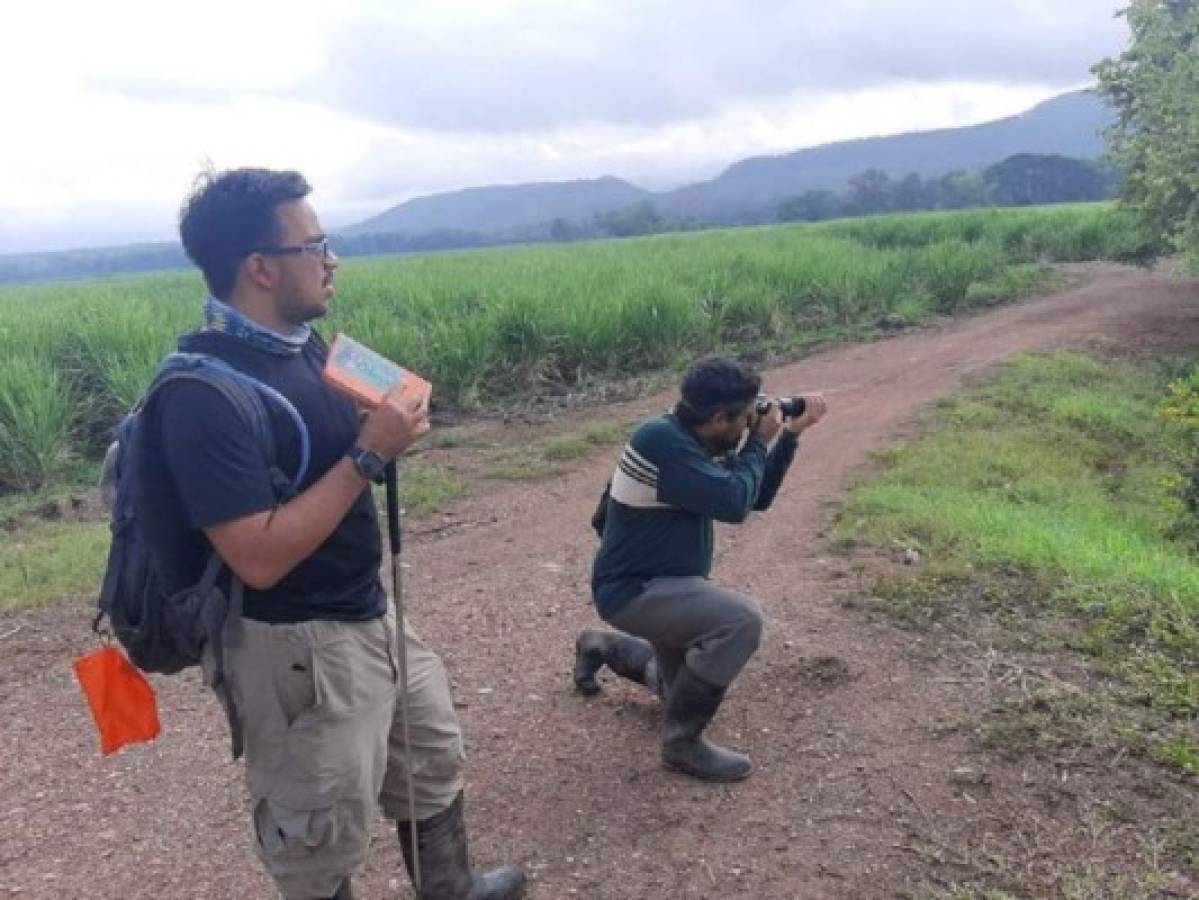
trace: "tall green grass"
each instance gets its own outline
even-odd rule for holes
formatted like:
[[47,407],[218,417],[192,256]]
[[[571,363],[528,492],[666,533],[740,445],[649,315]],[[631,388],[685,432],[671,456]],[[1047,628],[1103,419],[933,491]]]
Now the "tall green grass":
[[[436,386],[436,403],[470,408],[504,397],[674,365],[703,352],[769,347],[788,349],[843,335],[863,335],[881,324],[913,323],[928,316],[1026,295],[1041,284],[1044,260],[1130,256],[1140,252],[1144,240],[1113,206],[914,215],[577,244],[346,261],[326,331],[344,330],[430,378]],[[0,290],[0,359],[34,359],[30,372],[54,370],[35,399],[7,366],[0,394],[45,407],[46,415],[11,416],[0,452],[0,489],[42,483],[64,457],[95,458],[121,413],[132,404],[179,333],[196,324],[203,287],[197,274],[171,274]],[[60,410],[71,410],[65,429]]]
[[1073,354],[1027,359],[1011,367],[993,386],[950,404],[941,414],[941,427],[927,438],[893,453],[887,473],[854,493],[842,516],[845,534],[886,545],[896,539],[917,545],[933,557],[958,559],[993,569],[1012,567],[1061,580],[1080,598],[1147,596],[1199,616],[1199,561],[1167,536],[1172,521],[1167,489],[1173,433],[1154,410],[1166,384],[1159,374]]
[[33,488],[45,483],[62,471],[68,461],[73,413],[70,395],[57,371],[43,358],[30,354],[10,357],[0,361],[0,482],[21,489]]
[[985,242],[1001,246],[1011,259],[1026,262],[1039,260],[1072,261],[1111,259],[1128,262],[1146,262],[1163,249],[1139,216],[1106,204],[1064,204],[1055,206],[1020,209],[981,209],[950,213],[936,212],[842,220],[828,225],[830,233],[879,248],[926,246],[945,241]]

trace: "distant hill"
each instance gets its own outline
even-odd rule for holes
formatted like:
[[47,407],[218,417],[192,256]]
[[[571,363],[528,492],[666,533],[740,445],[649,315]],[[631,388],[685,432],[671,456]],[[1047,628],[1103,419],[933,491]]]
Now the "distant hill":
[[500,186],[477,187],[410,200],[342,231],[346,234],[403,232],[416,233],[443,230],[454,230],[486,233],[513,232],[559,219],[584,221],[599,213],[632,205],[640,201],[653,198],[654,194],[611,176],[592,180]]
[[732,165],[715,179],[674,190],[655,199],[655,205],[667,214],[719,220],[733,219],[771,205],[783,197],[815,189],[841,190],[850,177],[873,167],[897,178],[913,172],[925,178],[957,170],[982,169],[1017,153],[1048,154],[1095,160],[1106,150],[1100,132],[1112,122],[1114,116],[1103,100],[1091,90],[1061,95],[1018,115],[978,125],[832,143],[779,156],[749,158]]
[[0,255],[0,283],[95,277],[182,268],[190,265],[182,248],[177,242],[154,242],[118,246]]
[[1016,116],[978,125],[832,143],[777,156],[751,158],[735,163],[714,179],[662,193],[649,192],[612,177],[595,180],[476,188],[413,199],[345,230],[347,234],[452,230],[495,236],[545,225],[556,218],[583,223],[604,212],[648,201],[665,216],[716,223],[758,220],[783,198],[814,189],[842,190],[852,176],[874,167],[896,178],[914,172],[925,178],[957,170],[982,169],[1017,153],[1048,154],[1096,160],[1105,150],[1100,133],[1114,118],[1103,100],[1094,91],[1080,91],[1058,96]]

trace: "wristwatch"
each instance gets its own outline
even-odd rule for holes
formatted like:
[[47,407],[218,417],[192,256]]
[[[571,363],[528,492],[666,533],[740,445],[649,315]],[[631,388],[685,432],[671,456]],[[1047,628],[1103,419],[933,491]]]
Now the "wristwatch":
[[350,449],[347,454],[351,459],[359,473],[366,479],[375,483],[381,483],[387,463],[377,452],[363,448],[355,443]]

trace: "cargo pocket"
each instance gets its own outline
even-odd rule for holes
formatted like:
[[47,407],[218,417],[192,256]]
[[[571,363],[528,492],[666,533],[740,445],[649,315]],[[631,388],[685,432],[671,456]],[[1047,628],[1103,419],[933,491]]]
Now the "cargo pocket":
[[337,830],[332,808],[316,809],[293,809],[264,798],[258,802],[254,812],[255,827],[260,848],[269,860],[306,860],[323,848],[336,843]]
[[312,649],[313,679],[316,705],[322,708],[324,715],[330,718],[351,718],[361,706],[355,693],[357,680],[355,670],[357,657],[355,642],[350,637],[341,637],[330,641],[314,645]]
[[285,897],[332,896],[347,873],[358,869],[365,861],[369,845],[369,818],[365,809],[349,803],[316,810],[293,810],[273,801],[261,800],[253,810],[258,853]]
[[312,643],[304,647],[305,656],[297,655],[291,665],[304,667],[304,672],[279,673],[293,694],[288,698],[296,714],[289,718],[280,770],[267,796],[273,805],[292,811],[321,810],[332,806],[341,799],[355,796],[357,775],[361,767],[361,754],[352,702],[354,678],[353,659],[348,641],[338,639],[325,643]]
[[277,656],[273,674],[277,701],[286,724],[290,728],[300,716],[318,704],[318,697],[313,648],[306,641],[290,640],[284,643]]

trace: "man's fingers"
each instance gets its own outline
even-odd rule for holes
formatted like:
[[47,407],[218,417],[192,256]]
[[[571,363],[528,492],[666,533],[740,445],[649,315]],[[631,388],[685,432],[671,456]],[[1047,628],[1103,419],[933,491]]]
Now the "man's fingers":
[[420,418],[426,418],[428,414],[429,402],[429,395],[425,393],[415,393],[398,389],[393,389],[384,398],[384,402],[398,412],[407,417]]
[[425,395],[401,390],[397,396],[402,406],[406,411],[417,412],[425,402]]

